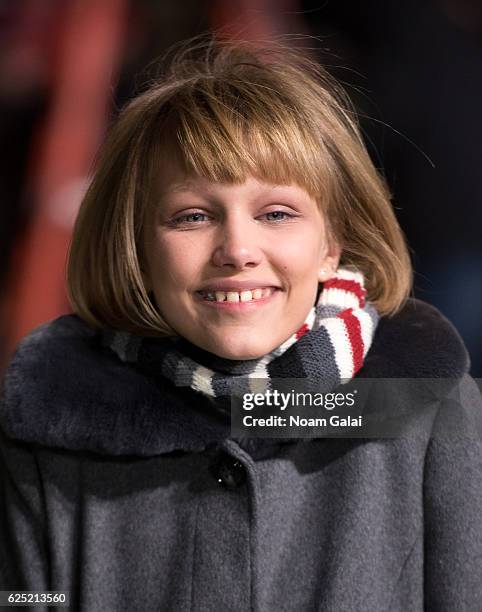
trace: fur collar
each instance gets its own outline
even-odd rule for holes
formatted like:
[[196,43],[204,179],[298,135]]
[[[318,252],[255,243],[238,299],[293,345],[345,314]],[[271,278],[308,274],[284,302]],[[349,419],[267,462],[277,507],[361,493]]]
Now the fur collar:
[[[176,388],[167,379],[161,385],[130,365],[122,362],[107,348],[102,345],[100,335],[75,315],[65,315],[36,329],[21,342],[5,376],[0,407],[0,425],[8,437],[31,443],[75,451],[83,450],[109,455],[152,456],[177,450],[199,451],[230,436],[229,426],[218,418],[207,398],[189,388]],[[381,319],[372,346],[358,377],[459,378],[468,371],[469,364],[467,352],[458,334],[450,323],[433,307],[421,301],[411,299],[395,317]]]

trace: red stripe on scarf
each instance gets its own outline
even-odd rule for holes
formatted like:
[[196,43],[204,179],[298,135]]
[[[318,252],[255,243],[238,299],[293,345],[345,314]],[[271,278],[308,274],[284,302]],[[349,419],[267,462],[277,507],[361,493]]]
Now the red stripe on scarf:
[[333,278],[326,281],[323,285],[323,289],[333,289],[331,288],[341,289],[349,292],[353,294],[358,298],[360,307],[364,307],[365,303],[366,290],[357,282],[352,280],[342,279],[337,278]]
[[305,322],[299,329],[296,333],[296,340],[297,340],[303,336],[303,335],[309,331],[309,327],[308,326]]
[[347,331],[353,357],[354,374],[360,369],[363,363],[363,353],[364,347],[361,332],[361,327],[360,322],[353,312],[351,308],[349,308],[340,313],[338,317],[344,321]]

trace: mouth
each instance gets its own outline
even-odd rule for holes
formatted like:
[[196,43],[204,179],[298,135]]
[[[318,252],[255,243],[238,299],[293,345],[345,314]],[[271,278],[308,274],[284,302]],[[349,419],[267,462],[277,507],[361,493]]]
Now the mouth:
[[199,291],[195,292],[197,299],[205,305],[223,308],[243,309],[247,307],[259,306],[264,304],[271,300],[281,290],[275,287],[267,287],[263,288],[257,288],[252,290],[232,291]]

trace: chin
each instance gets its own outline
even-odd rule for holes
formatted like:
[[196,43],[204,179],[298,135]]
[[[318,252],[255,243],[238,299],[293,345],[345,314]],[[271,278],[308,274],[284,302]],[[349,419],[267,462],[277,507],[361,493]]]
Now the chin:
[[225,359],[238,360],[248,360],[261,358],[272,350],[275,346],[267,345],[263,347],[255,344],[251,345],[247,345],[244,343],[239,346],[233,346],[233,344],[228,345],[225,343],[219,343],[212,347],[211,352]]

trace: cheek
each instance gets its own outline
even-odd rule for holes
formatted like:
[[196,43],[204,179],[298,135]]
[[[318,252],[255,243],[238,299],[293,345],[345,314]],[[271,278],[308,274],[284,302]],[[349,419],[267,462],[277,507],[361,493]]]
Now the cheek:
[[156,237],[154,242],[150,251],[150,266],[153,273],[164,285],[177,286],[184,286],[192,283],[192,279],[198,275],[198,271],[201,261],[201,257],[199,248],[193,248],[192,242],[188,240],[169,240],[164,238]]
[[323,254],[325,250],[325,245],[321,242],[318,234],[314,235],[306,232],[303,236],[294,240],[287,240],[279,245],[282,250],[279,252],[280,261],[284,270],[288,272],[292,271],[294,274],[303,272],[317,271]]

